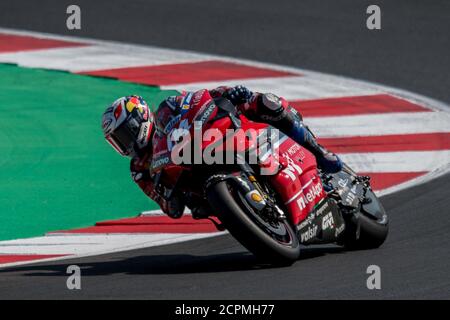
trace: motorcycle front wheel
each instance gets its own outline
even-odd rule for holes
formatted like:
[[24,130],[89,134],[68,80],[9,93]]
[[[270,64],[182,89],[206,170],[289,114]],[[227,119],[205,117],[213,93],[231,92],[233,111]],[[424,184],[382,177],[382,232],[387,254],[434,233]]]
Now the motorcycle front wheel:
[[207,191],[207,200],[217,216],[232,236],[257,257],[272,264],[281,265],[289,265],[296,261],[300,254],[300,247],[297,235],[287,219],[278,219],[275,224],[273,221],[268,222],[255,211],[245,199],[246,198],[242,195],[225,181],[221,181],[209,187]]
[[388,235],[389,230],[389,226],[387,214],[380,201],[373,192],[369,189],[366,193],[365,197],[371,200],[369,203],[362,206],[357,219],[357,223],[359,224],[359,234],[356,238],[353,236],[348,237],[345,241],[345,248],[352,250],[357,250],[372,249],[380,247],[385,241]]

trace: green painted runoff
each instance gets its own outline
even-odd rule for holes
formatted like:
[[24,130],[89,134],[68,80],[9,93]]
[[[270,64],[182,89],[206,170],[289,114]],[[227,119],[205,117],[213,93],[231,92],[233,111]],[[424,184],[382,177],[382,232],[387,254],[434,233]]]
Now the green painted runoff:
[[150,105],[155,106],[164,98],[176,91],[162,91],[158,88],[122,82],[117,80],[70,74],[66,72],[24,68],[0,63],[0,240],[37,236],[49,231],[89,226],[100,220],[112,219],[133,216],[144,210],[157,208],[156,204],[148,199],[131,180],[129,169],[129,160],[120,156],[104,141],[101,129],[101,115],[107,105],[119,96],[134,94],[142,95]]

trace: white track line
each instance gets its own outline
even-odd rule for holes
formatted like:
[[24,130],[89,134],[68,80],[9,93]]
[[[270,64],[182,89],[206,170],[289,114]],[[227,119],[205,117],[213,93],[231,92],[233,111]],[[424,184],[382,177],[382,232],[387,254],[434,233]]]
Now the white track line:
[[204,237],[214,236],[217,233],[198,233],[194,234],[180,233],[154,233],[152,234],[64,234],[7,241],[0,242],[0,250],[1,254],[38,254],[51,255],[55,254],[80,255],[99,253],[114,250],[128,250],[129,248],[144,247],[148,247],[175,243],[193,239],[197,239],[197,236]]
[[[167,215],[163,213],[162,210],[158,209],[154,210],[144,211],[138,216],[148,217],[149,216],[165,216]],[[191,215],[191,212],[189,208],[186,208],[184,212],[184,215]]]
[[[91,250],[86,246],[83,250],[71,253],[66,251],[60,254],[70,254],[66,256],[32,261],[23,261],[4,264],[0,264],[0,269],[5,268],[35,263],[55,261],[94,256],[139,249],[172,244],[205,238],[209,238],[226,234],[226,232],[217,232],[215,233],[178,234],[163,234],[173,236],[163,239],[150,239],[149,234],[128,234],[106,235],[74,235],[64,236],[64,238],[69,238],[68,241],[73,241],[73,243],[91,241],[95,242],[94,237],[104,237],[105,245],[95,247]],[[10,241],[21,241],[30,240],[30,249],[35,249],[40,251],[44,254],[48,254],[45,248],[52,248],[54,253],[59,251],[44,244],[39,245],[40,242],[46,240],[51,241],[59,236],[48,236],[46,237],[39,237],[15,240]],[[25,253],[24,244],[18,244],[13,254],[21,250]],[[34,251],[30,250],[30,254],[39,254]],[[109,242],[113,242],[118,245],[108,245]],[[115,238],[124,240],[122,241],[113,240]],[[0,244],[2,244],[9,241],[1,241]],[[37,243],[34,247],[33,242]],[[162,234],[154,234],[157,236]],[[130,239],[137,239],[135,240],[128,240]],[[86,240],[81,239],[86,238]]]
[[319,117],[315,118],[311,117],[305,118],[305,123],[310,126],[312,130],[320,138],[331,137],[372,136],[377,136],[393,134],[408,134],[425,133],[450,132],[450,112],[421,112],[401,113],[379,114],[330,117]]
[[130,67],[148,65],[157,65],[199,61],[204,60],[209,56],[200,54],[188,54],[171,50],[155,48],[151,49],[126,45],[93,45],[87,46],[49,49],[45,50],[34,50],[0,54],[0,62],[7,63],[15,63],[21,66],[28,67],[62,70],[76,72],[117,68]]
[[378,153],[356,153],[342,154],[341,157],[352,169],[358,172],[372,172],[376,173],[389,172],[427,172],[431,168],[438,168],[450,164],[450,150],[444,150],[442,151],[422,151],[400,152]]
[[68,36],[25,30],[19,30],[0,27],[0,33],[5,33],[15,35],[30,36],[38,38],[50,39],[82,43],[101,46],[105,45],[110,46],[131,46],[135,48],[156,49],[160,49],[170,51],[174,54],[179,53],[198,55],[206,56],[213,59],[245,64],[256,67],[271,68],[281,71],[286,71],[296,73],[300,73],[305,76],[321,77],[324,82],[346,83],[350,87],[366,88],[366,90],[381,91],[399,96],[434,110],[449,111],[450,107],[444,102],[415,93],[403,89],[387,86],[383,84],[356,79],[338,75],[334,75],[310,70],[264,62],[218,55],[204,54],[188,50],[180,50],[163,48],[155,46],[134,44],[126,44],[116,41],[95,39],[73,36]]
[[160,86],[163,89],[188,90],[189,91],[206,88],[211,89],[221,85],[233,86],[239,84],[244,85],[256,92],[272,92],[289,100],[306,99],[316,99],[334,97],[366,95],[381,93],[381,91],[374,88],[370,88],[358,86],[349,86],[342,82],[323,81],[323,79],[315,75],[310,75],[306,76],[298,76],[252,79],[244,79],[220,81],[195,83],[189,84]]

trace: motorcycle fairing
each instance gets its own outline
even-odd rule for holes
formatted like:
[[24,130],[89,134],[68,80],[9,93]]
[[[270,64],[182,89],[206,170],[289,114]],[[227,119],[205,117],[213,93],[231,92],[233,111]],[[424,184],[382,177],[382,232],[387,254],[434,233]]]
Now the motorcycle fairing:
[[[317,165],[315,157],[307,150],[288,137],[280,144],[278,152],[279,158],[277,160],[273,154],[270,155],[272,161],[278,161],[280,170],[274,175],[270,177],[270,181],[273,186],[280,195],[294,225],[297,225],[302,222],[320,201],[327,196],[323,188],[322,182],[317,170]],[[280,140],[284,138],[280,134]]]
[[[315,205],[325,198],[326,194],[323,189],[322,181],[317,171],[317,164],[314,155],[278,130],[274,139],[271,134],[269,140],[270,148],[262,158],[261,167],[264,168],[267,163],[272,167],[277,167],[268,179],[270,183],[280,196],[287,211],[287,215],[293,224],[297,225],[306,218],[309,213],[314,209]],[[277,130],[267,125],[250,121],[240,114],[238,121],[232,119],[238,116],[230,114],[226,117],[222,117],[220,111],[226,109],[217,107],[208,92],[204,91],[193,96],[191,100],[191,105],[188,111],[182,115],[179,122],[171,127],[171,132],[165,135],[163,134],[153,140],[154,144],[153,151],[156,159],[151,168],[167,171],[171,169],[180,170],[167,155],[172,149],[168,141],[173,138],[172,134],[178,129],[188,130],[193,138],[195,120],[200,122],[203,130],[212,128],[226,134],[226,129],[241,129],[245,131],[251,129],[272,131]],[[244,152],[255,147],[255,144],[259,146],[255,139],[251,138],[245,143],[236,147],[232,152]],[[203,141],[200,150],[204,151],[209,145],[214,144],[217,152],[228,152],[226,143],[216,145],[217,141]],[[183,138],[181,144],[187,143],[190,139]],[[235,128],[238,123],[239,128]]]
[[297,232],[300,242],[305,245],[323,243],[335,242],[345,229],[345,222],[339,212],[339,209],[336,201],[330,198],[326,198],[319,202],[309,214],[306,219],[301,222],[297,227]]
[[342,205],[353,208],[358,208],[360,204],[360,199],[364,199],[364,184],[357,181],[356,177],[355,177],[344,172],[339,172],[332,175],[328,183],[337,193],[341,199]]

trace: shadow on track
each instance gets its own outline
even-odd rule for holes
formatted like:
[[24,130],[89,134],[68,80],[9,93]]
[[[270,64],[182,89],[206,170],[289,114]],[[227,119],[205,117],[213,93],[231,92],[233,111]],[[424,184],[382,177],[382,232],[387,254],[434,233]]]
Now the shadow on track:
[[[201,256],[186,254],[144,255],[123,259],[118,258],[108,261],[101,261],[102,256],[92,257],[88,257],[77,261],[77,265],[81,268],[82,276],[103,276],[115,274],[129,274],[133,275],[158,274],[183,274],[245,271],[262,269],[279,268],[261,262],[249,252],[233,252],[235,253],[216,254]],[[69,265],[73,264],[72,260],[67,260],[63,263],[59,262],[54,262],[50,264],[44,264],[11,268],[0,271],[0,273],[11,273],[15,272],[20,273],[24,276],[67,276],[66,270]],[[328,254],[341,253],[345,249],[338,247],[318,247],[314,248],[304,248],[298,261],[320,257]]]

